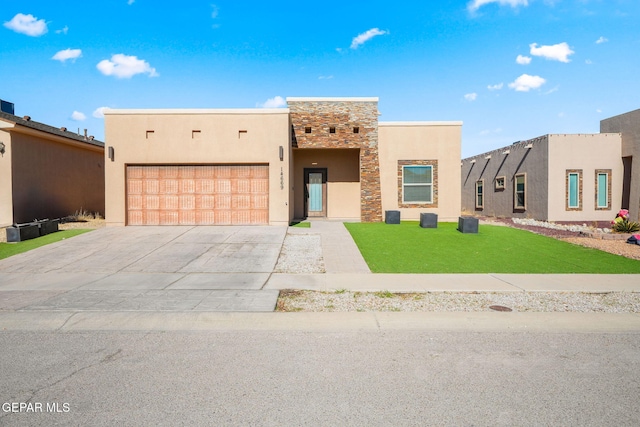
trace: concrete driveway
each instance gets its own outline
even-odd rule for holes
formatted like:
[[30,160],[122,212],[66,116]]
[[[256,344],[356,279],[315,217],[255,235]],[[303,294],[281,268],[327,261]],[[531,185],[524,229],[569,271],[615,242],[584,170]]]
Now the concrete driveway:
[[110,227],[97,230],[0,261],[0,289],[3,293],[0,309],[27,310],[39,309],[56,310],[80,309],[97,310],[194,310],[221,311],[272,311],[279,291],[262,289],[276,264],[287,230],[286,226],[164,226],[160,227]]

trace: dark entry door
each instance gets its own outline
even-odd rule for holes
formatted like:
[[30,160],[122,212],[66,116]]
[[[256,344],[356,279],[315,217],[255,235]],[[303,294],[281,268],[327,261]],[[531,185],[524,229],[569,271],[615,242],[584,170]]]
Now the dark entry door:
[[305,205],[305,216],[310,217],[326,217],[327,209],[327,168],[322,168],[306,169],[305,167],[304,171]]

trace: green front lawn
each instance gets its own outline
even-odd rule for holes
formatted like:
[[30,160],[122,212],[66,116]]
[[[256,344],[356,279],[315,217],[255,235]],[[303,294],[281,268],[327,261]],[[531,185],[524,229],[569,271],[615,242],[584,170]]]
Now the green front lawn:
[[407,221],[397,225],[381,223],[344,223],[349,231],[373,273],[591,273],[595,274],[618,273],[640,273],[640,261],[635,260],[572,244],[522,230],[502,226],[480,225],[478,234],[465,234],[458,232],[456,223],[439,223],[437,229],[424,229],[419,227],[418,222]]
[[[0,260],[21,253],[68,238],[91,231],[91,229],[74,229],[70,230],[60,231],[37,238],[15,243],[6,243],[4,242],[0,243]],[[6,231],[2,230],[0,231],[4,232]]]

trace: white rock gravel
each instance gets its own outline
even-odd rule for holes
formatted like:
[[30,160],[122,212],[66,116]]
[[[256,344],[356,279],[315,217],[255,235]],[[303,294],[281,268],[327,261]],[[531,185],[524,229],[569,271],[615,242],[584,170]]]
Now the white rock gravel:
[[491,311],[490,306],[495,305],[507,307],[516,312],[593,312],[616,313],[640,313],[640,293],[630,292],[587,293],[581,292],[473,292],[469,293],[453,292],[416,293],[393,294],[387,291],[368,293],[345,291],[326,292],[287,290],[282,290],[277,305],[277,311],[332,312],[408,311],[453,312],[466,312]]
[[288,233],[285,238],[281,252],[277,263],[274,272],[279,273],[301,274],[310,273],[325,273],[325,267],[322,255],[321,239],[321,235],[312,233],[306,234],[297,234]]
[[518,224],[524,225],[541,227],[551,229],[572,231],[573,232],[590,232],[611,233],[611,229],[607,228],[597,228],[591,227],[584,223],[582,225],[572,224],[566,225],[543,221],[525,218],[512,218],[513,223]]

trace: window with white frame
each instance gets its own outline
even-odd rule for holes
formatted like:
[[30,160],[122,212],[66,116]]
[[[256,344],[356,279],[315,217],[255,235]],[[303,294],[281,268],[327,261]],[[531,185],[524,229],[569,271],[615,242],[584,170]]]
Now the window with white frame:
[[402,168],[402,203],[433,203],[433,167],[430,165],[404,165]]
[[582,211],[583,207],[583,169],[566,169],[565,210],[568,211]]
[[514,178],[514,208],[518,210],[526,210],[526,174],[517,174]]
[[579,177],[580,179],[579,173],[568,173],[568,208],[579,208],[580,206]]
[[596,210],[611,210],[611,169],[597,169],[596,172]]
[[480,180],[476,181],[476,201],[475,205],[476,209],[482,209],[484,206],[484,180]]

